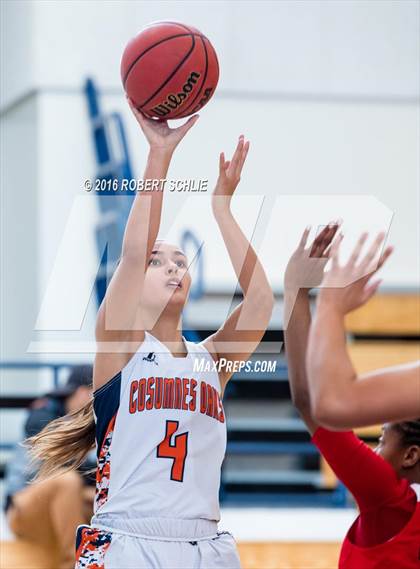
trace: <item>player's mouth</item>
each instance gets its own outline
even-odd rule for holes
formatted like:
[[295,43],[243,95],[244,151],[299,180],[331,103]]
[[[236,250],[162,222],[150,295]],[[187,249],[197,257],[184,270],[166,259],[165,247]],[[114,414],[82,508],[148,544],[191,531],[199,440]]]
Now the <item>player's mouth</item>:
[[180,280],[176,278],[173,278],[168,281],[166,286],[170,287],[174,289],[182,289],[182,285],[181,280]]

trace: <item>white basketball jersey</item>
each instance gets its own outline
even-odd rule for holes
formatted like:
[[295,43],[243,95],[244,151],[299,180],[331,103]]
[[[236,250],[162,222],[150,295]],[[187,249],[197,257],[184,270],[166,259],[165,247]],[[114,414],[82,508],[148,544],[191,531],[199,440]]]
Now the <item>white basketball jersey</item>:
[[[96,520],[109,516],[120,518],[168,517],[173,518],[202,518],[219,521],[218,497],[221,467],[226,447],[226,428],[224,412],[220,394],[221,388],[217,371],[212,371],[214,359],[202,345],[186,342],[188,354],[185,358],[175,358],[165,345],[146,332],[145,340],[123,370],[94,393],[94,404],[98,465],[96,479],[97,484],[94,511]],[[202,372],[194,372],[194,362],[196,358],[205,360],[205,365],[201,365]]]

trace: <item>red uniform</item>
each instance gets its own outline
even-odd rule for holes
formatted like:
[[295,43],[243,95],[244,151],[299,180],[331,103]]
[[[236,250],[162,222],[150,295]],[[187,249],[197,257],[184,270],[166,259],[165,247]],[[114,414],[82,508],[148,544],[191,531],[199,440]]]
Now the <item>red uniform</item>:
[[359,507],[360,513],[348,532],[342,547],[339,565],[339,569],[420,569],[420,485],[410,485],[406,479],[399,479],[391,465],[378,455],[352,432],[333,432],[319,427],[313,437],[313,441],[338,477],[353,495]]

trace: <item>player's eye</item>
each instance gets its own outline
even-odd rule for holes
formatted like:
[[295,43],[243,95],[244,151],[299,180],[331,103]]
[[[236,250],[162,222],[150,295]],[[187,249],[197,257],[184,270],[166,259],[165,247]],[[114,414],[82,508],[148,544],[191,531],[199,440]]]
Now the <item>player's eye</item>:
[[177,266],[182,268],[186,266],[186,263],[183,261],[180,260],[176,262]]
[[151,258],[149,261],[149,266],[159,266],[161,263],[159,259],[157,258]]

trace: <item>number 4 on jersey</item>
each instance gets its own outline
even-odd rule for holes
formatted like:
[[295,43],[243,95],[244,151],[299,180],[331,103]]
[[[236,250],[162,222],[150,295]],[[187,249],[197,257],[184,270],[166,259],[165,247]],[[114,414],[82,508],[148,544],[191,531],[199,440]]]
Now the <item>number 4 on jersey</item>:
[[174,443],[171,444],[172,435],[177,431],[179,425],[178,421],[166,420],[166,431],[164,440],[157,446],[157,458],[169,458],[173,459],[173,464],[171,470],[171,480],[182,482],[183,480],[185,461],[187,454],[188,433],[183,433],[174,437]]

